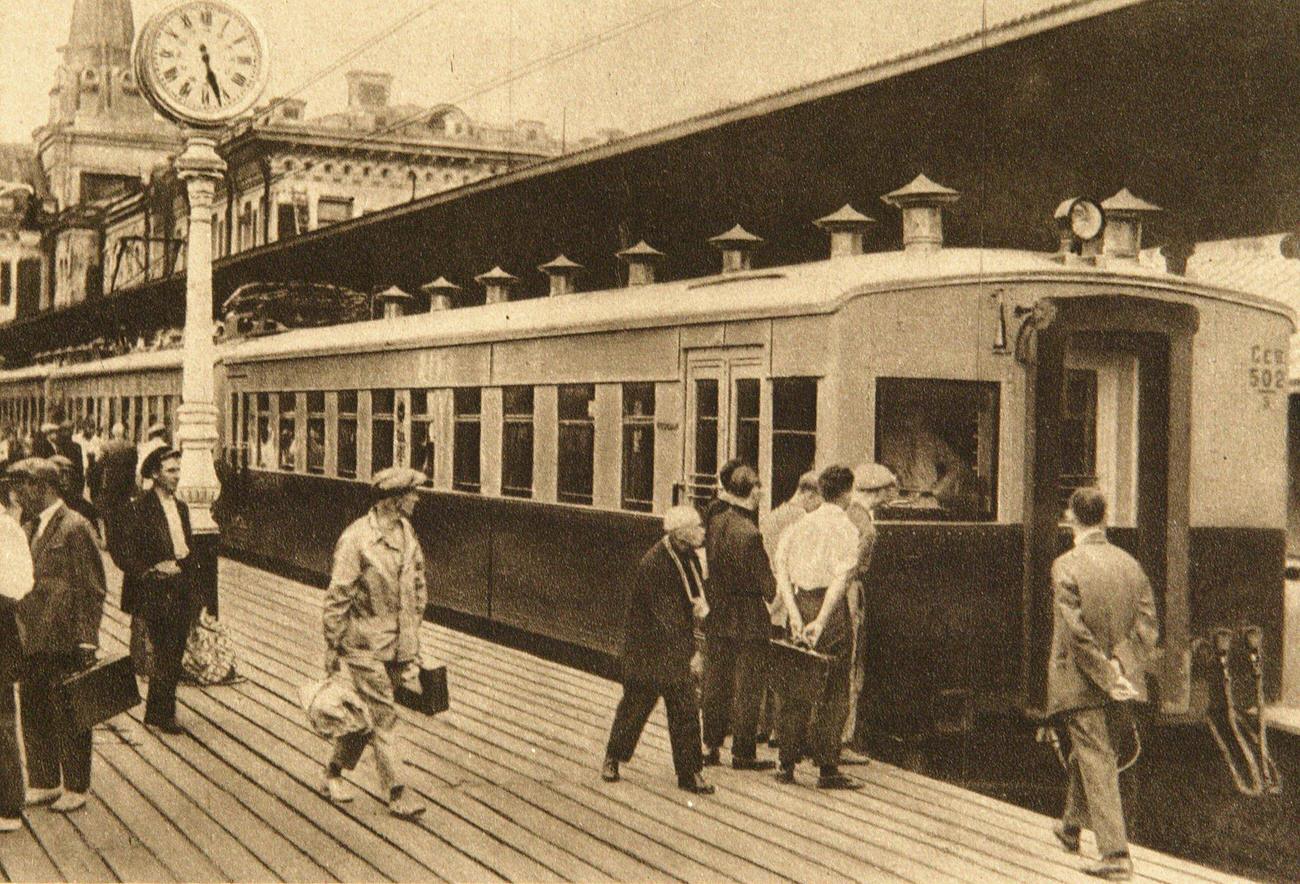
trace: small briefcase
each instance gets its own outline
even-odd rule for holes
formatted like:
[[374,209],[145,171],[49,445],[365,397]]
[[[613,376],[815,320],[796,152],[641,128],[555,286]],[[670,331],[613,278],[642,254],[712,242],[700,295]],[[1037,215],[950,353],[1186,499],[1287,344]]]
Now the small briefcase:
[[769,659],[771,683],[778,694],[784,697],[803,697],[814,703],[823,693],[829,673],[831,657],[804,646],[783,638],[770,640]]
[[110,661],[103,662],[66,678],[62,683],[70,712],[69,717],[75,732],[88,731],[96,725],[130,709],[141,702],[131,656],[122,656]]
[[404,684],[396,685],[394,692],[395,700],[401,705],[427,715],[434,715],[449,710],[449,696],[446,666],[439,666],[431,669],[421,668],[419,674],[420,691],[417,692]]

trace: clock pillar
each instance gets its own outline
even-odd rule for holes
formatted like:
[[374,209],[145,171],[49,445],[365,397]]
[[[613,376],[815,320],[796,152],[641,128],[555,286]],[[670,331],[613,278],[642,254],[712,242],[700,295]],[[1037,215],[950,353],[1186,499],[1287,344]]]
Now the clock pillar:
[[215,136],[189,131],[184,152],[175,161],[176,170],[186,186],[189,208],[186,242],[186,301],[183,352],[182,392],[176,440],[181,453],[181,472],[177,494],[189,507],[194,541],[200,597],[215,615],[217,596],[216,572],[219,532],[211,510],[221,491],[213,456],[218,441],[217,424],[218,413],[215,401],[212,284],[212,248],[211,215],[217,185],[227,166],[215,151]]

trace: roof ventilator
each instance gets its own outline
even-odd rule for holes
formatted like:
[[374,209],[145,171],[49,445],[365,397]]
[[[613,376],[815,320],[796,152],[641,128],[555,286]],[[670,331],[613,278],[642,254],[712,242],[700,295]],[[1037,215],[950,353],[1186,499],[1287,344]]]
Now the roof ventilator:
[[461,287],[441,276],[435,280],[421,287],[421,291],[429,297],[429,313],[452,309],[457,293],[461,291]]
[[583,270],[583,265],[577,263],[560,254],[550,262],[541,265],[537,268],[549,277],[549,296],[557,296],[576,293],[576,275]]
[[400,318],[405,315],[414,300],[411,296],[400,288],[395,285],[376,293],[373,297],[373,301],[380,305],[380,314],[384,320]]
[[752,252],[766,241],[762,238],[750,233],[738,224],[729,230],[707,241],[722,252],[722,273],[727,274],[747,271],[751,269]]
[[1106,215],[1106,227],[1104,233],[1103,253],[1107,259],[1128,263],[1137,263],[1142,239],[1142,226],[1144,217],[1160,212],[1160,208],[1137,197],[1126,188],[1122,188],[1119,192],[1102,202],[1101,206]]
[[876,221],[855,209],[848,203],[833,213],[816,220],[813,224],[830,234],[830,258],[861,255],[865,252],[864,243],[865,234]]
[[492,304],[508,302],[510,289],[518,282],[518,278],[504,270],[497,265],[490,271],[476,276],[474,280],[484,286],[486,294],[485,304]]
[[942,211],[945,206],[955,203],[959,197],[958,192],[929,180],[924,174],[919,174],[915,179],[905,186],[883,196],[881,201],[901,209],[903,226],[903,247],[905,252],[930,253],[941,250],[943,243]]
[[664,258],[664,254],[648,244],[644,239],[635,245],[617,253],[617,257],[628,265],[628,287],[654,284],[655,280],[655,267]]

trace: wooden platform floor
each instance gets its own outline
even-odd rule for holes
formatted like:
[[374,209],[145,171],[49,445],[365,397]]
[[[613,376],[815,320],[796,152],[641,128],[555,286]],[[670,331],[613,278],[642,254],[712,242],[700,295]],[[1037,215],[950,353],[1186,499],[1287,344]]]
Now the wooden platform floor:
[[[392,819],[376,798],[369,753],[351,780],[363,793],[353,804],[333,806],[316,794],[326,743],[309,731],[295,701],[297,686],[318,676],[320,591],[232,562],[221,562],[222,610],[239,641],[244,682],[231,686],[181,689],[182,717],[194,736],[159,738],[139,724],[140,709],[97,731],[92,799],[82,811],[63,816],[42,808],[30,811],[24,831],[0,835],[0,872],[10,880],[146,881],[597,880],[656,881],[1081,880],[1080,859],[1060,853],[1042,816],[880,763],[848,770],[867,783],[859,793],[820,793],[803,770],[800,788],[778,786],[769,775],[712,769],[717,795],[698,799],[675,789],[662,706],[655,713],[622,783],[603,784],[598,769],[619,686],[443,627],[427,626],[426,655],[450,666],[453,710],[433,720],[405,714],[411,782],[430,808],[417,824]],[[1221,881],[1227,876],[1149,850],[1135,849],[1138,877],[1158,882]],[[103,627],[108,652],[124,651],[129,624],[111,603]]]

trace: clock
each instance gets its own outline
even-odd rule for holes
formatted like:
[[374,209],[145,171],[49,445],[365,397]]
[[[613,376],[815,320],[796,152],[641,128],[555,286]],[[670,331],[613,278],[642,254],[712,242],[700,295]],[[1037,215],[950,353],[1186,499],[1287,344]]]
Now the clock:
[[134,45],[134,63],[137,81],[158,112],[175,121],[197,127],[219,127],[250,110],[263,93],[270,73],[265,39],[256,24],[239,10],[220,0],[178,0],[152,16],[144,25]]

